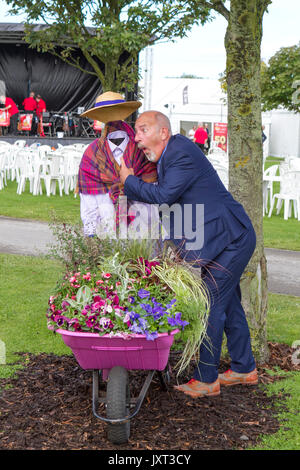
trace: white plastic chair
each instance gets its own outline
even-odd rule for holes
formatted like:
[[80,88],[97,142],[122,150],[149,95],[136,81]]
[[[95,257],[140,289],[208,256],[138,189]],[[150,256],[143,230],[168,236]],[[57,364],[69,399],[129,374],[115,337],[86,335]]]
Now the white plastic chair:
[[23,148],[26,146],[26,140],[17,140],[12,144],[15,146]]
[[76,150],[84,152],[88,146],[89,144],[80,143],[76,143],[72,145]]
[[268,180],[267,181],[267,182],[264,186],[263,202],[264,210],[264,214],[268,212],[268,207],[269,193],[270,195],[270,204],[273,198],[273,183],[278,180],[278,177],[276,176],[279,171],[279,165],[274,165],[270,166],[269,168],[264,171],[263,176],[264,181]]
[[216,170],[219,177],[226,188],[227,189],[228,189],[229,183],[229,179],[228,170],[226,167],[219,165],[215,164],[217,165],[214,165],[214,169]]
[[300,171],[300,158],[295,157],[291,157],[288,161],[288,166],[290,170]]
[[74,190],[76,186],[76,180],[79,166],[82,156],[82,152],[77,151],[73,148],[67,147],[68,148],[60,149],[57,151],[62,158],[63,163],[63,167],[62,171],[64,179],[64,192],[68,195],[70,191]]
[[[73,166],[71,172],[72,190],[75,191],[77,184],[79,168],[82,157],[83,156],[74,156],[73,159]],[[74,193],[74,194],[76,198],[76,193]]]
[[290,171],[286,170],[282,172],[282,179],[280,188],[280,192],[273,195],[273,196],[269,213],[269,218],[272,214],[276,199],[278,200],[277,209],[277,216],[281,209],[283,202],[284,204],[284,220],[287,220],[291,215],[293,205],[294,211],[294,216],[300,220],[300,171]]
[[20,150],[16,156],[16,169],[18,177],[17,178],[18,183],[17,190],[17,194],[21,194],[25,189],[26,181],[29,180],[30,186],[30,192],[33,192],[35,174],[30,153],[22,150]]
[[4,141],[0,141],[0,153],[3,154],[1,153],[5,154],[5,173],[4,177],[6,182],[6,179],[10,179],[11,177],[10,169],[12,165],[12,159],[11,157],[14,153],[12,148],[12,144],[9,143]]
[[62,166],[62,160],[61,155],[52,155],[49,159],[48,173],[39,177],[43,178],[45,182],[47,196],[54,195],[56,194],[56,185],[58,182],[60,196],[62,196],[63,186],[64,178],[63,180],[63,175],[61,170]]
[[3,189],[6,184],[6,153],[0,150],[0,190]]

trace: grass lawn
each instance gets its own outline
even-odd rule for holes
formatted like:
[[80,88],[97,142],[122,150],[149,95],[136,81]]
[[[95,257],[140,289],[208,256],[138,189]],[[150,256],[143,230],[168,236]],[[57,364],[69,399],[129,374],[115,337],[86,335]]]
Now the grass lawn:
[[294,341],[300,340],[300,297],[289,296],[269,293],[268,298],[267,330],[268,340],[273,342],[284,343],[292,346]]
[[[43,258],[0,254],[0,339],[6,348],[6,364],[0,364],[0,377],[6,377],[15,371],[16,353],[21,352],[30,352],[36,354],[41,352],[59,354],[71,354],[70,350],[64,345],[60,336],[52,333],[47,329],[45,315],[48,299],[61,274],[62,267],[59,263]],[[286,402],[288,410],[280,413],[279,418],[282,423],[280,430],[276,434],[264,437],[258,449],[287,449],[291,450],[300,449],[300,416],[298,412],[300,403],[300,373],[297,374],[286,374],[285,379],[267,386],[267,393],[280,394],[288,392],[290,397]],[[270,294],[267,322],[268,340],[275,342],[283,342],[290,345],[296,340],[300,338],[300,298],[280,295]]]
[[[69,349],[64,346],[60,337],[52,334],[47,330],[45,313],[47,308],[48,299],[59,278],[62,268],[59,263],[50,261],[43,258],[21,257],[14,255],[0,255],[0,340],[5,343],[7,364],[16,362],[15,352],[28,352],[37,353],[44,352],[49,353],[53,352],[57,354],[69,353]],[[0,365],[0,376],[6,376],[11,370],[9,365]]]
[[0,191],[0,215],[10,217],[37,220],[49,222],[52,218],[52,213],[55,212],[58,217],[62,217],[65,221],[76,222],[79,220],[80,214],[80,200],[79,196],[75,197],[73,193],[66,195],[60,196],[57,187],[57,192],[55,196],[47,196],[44,187],[43,190],[43,194],[38,196],[33,196],[29,190],[29,182],[26,183],[25,191],[20,195],[17,194],[17,183],[14,181],[8,181],[4,189]]
[[[282,206],[280,213],[276,216],[276,209],[273,210],[273,214],[270,218],[266,215],[263,220],[264,240],[265,247],[300,251],[300,222],[294,217],[284,221],[283,215],[284,207]],[[282,159],[273,157],[268,157],[265,164],[265,169],[273,165],[279,164]],[[273,194],[279,192],[280,186],[280,182],[275,182],[273,186]]]

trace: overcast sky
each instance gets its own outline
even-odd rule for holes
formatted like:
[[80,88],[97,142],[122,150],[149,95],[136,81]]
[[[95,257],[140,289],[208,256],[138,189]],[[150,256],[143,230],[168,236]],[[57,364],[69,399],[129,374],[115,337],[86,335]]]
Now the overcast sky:
[[[174,43],[164,43],[153,46],[153,72],[156,78],[167,76],[180,76],[184,73],[203,77],[216,78],[224,71],[226,61],[224,43],[224,37],[226,29],[226,21],[222,16],[218,15],[215,20],[202,26],[194,27],[187,37],[179,40]],[[274,0],[269,7],[269,12],[264,15],[262,49],[261,57],[266,61],[280,48],[297,44],[300,40],[299,28],[300,20],[300,0]],[[12,17],[4,16],[8,9],[5,1],[0,0],[0,22],[14,22],[19,23],[23,20],[22,16]],[[144,64],[144,54],[141,54],[141,68]]]
[[[226,63],[226,57],[224,45],[224,39],[227,22],[221,15],[216,16],[215,20],[202,26],[196,26],[186,38],[178,40],[175,44],[171,43],[158,44],[153,47],[153,61],[154,71],[156,76],[179,76],[183,73],[191,74],[203,77],[216,78],[224,71]],[[288,47],[299,43],[300,39],[300,0],[273,0],[273,2],[269,7],[269,12],[264,14],[263,27],[263,35],[261,53],[262,60],[268,61],[271,56],[282,47]]]

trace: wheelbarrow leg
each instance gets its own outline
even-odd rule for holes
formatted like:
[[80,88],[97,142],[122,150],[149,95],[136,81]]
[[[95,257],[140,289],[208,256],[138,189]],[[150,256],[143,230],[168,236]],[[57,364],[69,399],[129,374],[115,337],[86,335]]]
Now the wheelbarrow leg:
[[98,411],[99,401],[99,370],[93,370],[93,380],[92,397],[93,411],[94,415],[96,415]]
[[168,389],[168,385],[170,382],[170,368],[168,364],[165,369],[162,371],[157,371],[160,381],[161,386],[164,391],[167,391]]

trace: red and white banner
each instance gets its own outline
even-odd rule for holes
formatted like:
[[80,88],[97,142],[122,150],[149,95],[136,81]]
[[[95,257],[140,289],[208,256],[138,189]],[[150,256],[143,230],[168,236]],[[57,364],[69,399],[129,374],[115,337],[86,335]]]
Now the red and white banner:
[[29,113],[30,114],[25,114],[20,116],[20,130],[23,131],[30,131],[32,126],[33,115]]
[[0,126],[4,126],[6,127],[10,126],[10,119],[9,112],[6,110],[4,111],[0,109]]
[[213,138],[214,142],[217,142],[218,146],[219,147],[226,152],[227,152],[227,123],[214,123],[214,129]]

